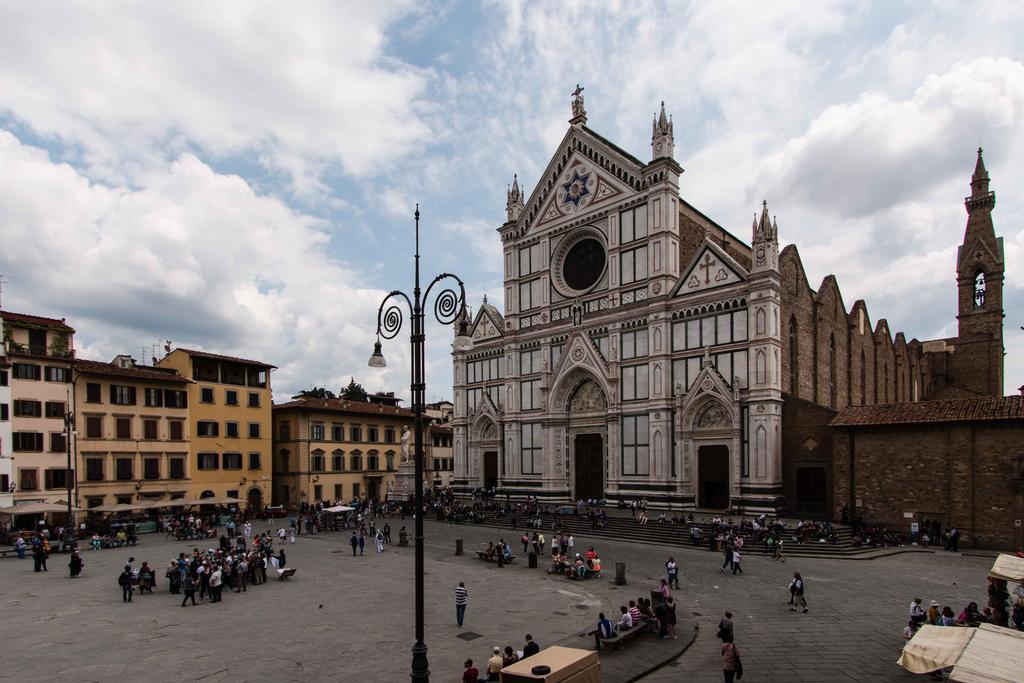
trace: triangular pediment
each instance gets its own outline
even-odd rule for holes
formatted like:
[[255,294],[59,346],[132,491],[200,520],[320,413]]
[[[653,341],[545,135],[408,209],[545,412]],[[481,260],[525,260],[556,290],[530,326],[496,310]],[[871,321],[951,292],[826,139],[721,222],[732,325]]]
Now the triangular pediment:
[[[975,263],[984,263],[990,268],[1002,262],[1001,261],[1000,254],[996,254],[986,239],[976,238],[970,245],[960,246],[958,256],[958,270],[964,269],[968,264]],[[998,238],[999,246],[1001,252],[1001,238]]]
[[[676,399],[680,401],[679,412],[682,418],[682,424],[703,428],[726,427],[721,421],[726,417],[730,426],[736,423],[735,399],[733,390],[728,383],[710,362],[705,361],[689,391],[684,393],[682,385],[675,386]],[[708,413],[709,406],[721,407],[721,415]]]
[[479,342],[502,337],[504,333],[502,327],[501,321],[490,311],[488,306],[481,306],[471,326],[469,335],[474,342]]
[[564,410],[571,395],[579,386],[582,381],[592,380],[606,397],[610,396],[610,388],[608,382],[608,366],[586,333],[577,330],[565,342],[561,356],[552,371],[549,386],[551,390],[551,410]]
[[679,281],[673,291],[673,296],[683,296],[745,281],[747,277],[746,270],[717,245],[705,239],[684,271],[684,275]]
[[623,195],[635,191],[624,178],[639,180],[642,176],[642,163],[583,126],[574,126],[566,133],[526,203],[519,224],[530,230],[539,225],[584,212],[605,202],[620,201]]

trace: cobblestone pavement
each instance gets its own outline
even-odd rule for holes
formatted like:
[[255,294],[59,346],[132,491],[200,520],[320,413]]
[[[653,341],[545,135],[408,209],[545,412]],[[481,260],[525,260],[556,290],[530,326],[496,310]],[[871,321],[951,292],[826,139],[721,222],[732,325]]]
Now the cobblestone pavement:
[[[831,681],[850,679],[895,680],[909,678],[895,666],[910,599],[918,596],[960,609],[969,599],[983,599],[988,558],[922,554],[902,555],[869,561],[799,560],[783,565],[750,556],[741,577],[719,572],[720,555],[704,551],[596,541],[607,571],[604,579],[577,583],[528,569],[522,559],[503,569],[481,563],[471,551],[477,544],[504,534],[518,554],[522,547],[501,530],[427,522],[427,641],[434,681],[457,681],[464,657],[483,662],[494,644],[520,646],[527,631],[543,646],[594,624],[598,610],[612,611],[627,598],[643,594],[657,584],[666,555],[674,553],[682,568],[680,608],[696,615],[701,632],[687,654],[645,680],[721,680],[714,628],[724,609],[732,610],[748,680]],[[413,637],[413,549],[391,546],[379,555],[367,544],[366,557],[352,558],[345,534],[323,534],[286,545],[289,565],[299,569],[294,580],[252,587],[244,595],[226,594],[223,604],[181,608],[162,580],[157,594],[136,597],[132,605],[123,605],[115,577],[130,554],[159,568],[195,544],[166,542],[151,534],[137,548],[82,552],[86,565],[82,579],[68,579],[65,556],[53,556],[48,574],[33,574],[31,560],[0,559],[0,603],[4,608],[2,681],[44,677],[50,680],[107,681],[143,675],[151,681],[190,680],[365,681],[406,680]],[[786,610],[788,575],[798,568],[807,581],[810,612],[802,615]],[[455,626],[452,590],[463,579],[472,593],[464,629]],[[626,562],[628,586],[620,589],[610,581],[615,562]],[[454,538],[464,538],[468,555],[454,557]],[[591,542],[577,537],[576,548],[585,549]],[[394,538],[403,521],[391,520]]]

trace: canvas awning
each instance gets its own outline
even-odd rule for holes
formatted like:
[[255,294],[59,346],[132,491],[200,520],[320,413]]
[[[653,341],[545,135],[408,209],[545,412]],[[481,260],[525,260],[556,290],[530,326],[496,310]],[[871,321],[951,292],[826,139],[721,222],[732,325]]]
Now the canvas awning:
[[336,506],[324,508],[324,512],[338,513],[352,511],[355,509],[348,506],[338,505]]
[[988,576],[1024,584],[1024,558],[1004,553],[999,555]]
[[911,673],[922,674],[953,666],[949,679],[966,683],[1001,683],[1021,680],[1019,672],[1024,671],[1024,633],[990,624],[981,624],[978,628],[924,625],[905,646],[897,663]]
[[102,512],[111,513],[128,512],[142,509],[146,509],[144,505],[138,503],[134,504],[116,504],[99,506],[94,508],[90,508],[89,512]]
[[[12,515],[33,514],[39,514],[53,512],[68,512],[67,504],[55,503],[28,503],[30,504],[16,505],[8,507],[0,508],[0,513]],[[72,507],[71,511],[77,511],[79,508]]]

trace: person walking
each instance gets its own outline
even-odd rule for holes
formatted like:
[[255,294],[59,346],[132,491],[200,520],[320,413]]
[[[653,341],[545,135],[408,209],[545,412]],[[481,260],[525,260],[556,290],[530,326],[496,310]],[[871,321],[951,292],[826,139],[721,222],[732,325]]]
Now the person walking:
[[132,573],[129,565],[126,565],[118,578],[118,583],[122,589],[123,602],[125,603],[132,602],[133,587],[132,584]]
[[741,575],[743,572],[741,565],[741,556],[739,551],[734,548],[732,552],[732,573],[735,575],[738,571]]
[[187,572],[184,576],[182,583],[182,588],[184,593],[184,597],[181,606],[185,608],[187,601],[191,600],[194,607],[197,604],[195,599],[196,587],[196,582],[194,577],[191,572]]
[[362,533],[358,537],[359,556],[364,556],[365,537]]
[[678,576],[678,566],[674,559],[671,555],[666,563],[666,569],[668,577],[668,586],[675,589],[679,589]]
[[36,542],[33,546],[33,550],[34,572],[44,572],[48,571],[46,565],[46,551],[41,542]]
[[733,549],[731,543],[725,538],[722,543],[723,553],[724,558],[721,567],[721,572],[724,572],[727,567],[731,566],[732,562],[732,553]]
[[15,542],[15,548],[17,555],[19,559],[25,559],[26,553],[26,542],[20,535]]
[[290,543],[294,544],[296,541],[296,527],[293,526],[290,530],[289,539],[290,537]]
[[350,543],[352,550],[354,558],[357,554],[357,551],[359,543],[358,540],[357,535],[354,530],[350,539]]
[[384,534],[382,529],[378,529],[375,538],[376,542],[377,552],[379,553],[383,552],[384,548]]
[[738,650],[735,645],[731,636],[721,645],[721,656],[725,683],[732,683],[737,678],[742,678],[742,666]]
[[802,606],[802,612],[807,614],[808,608],[805,596],[805,585],[799,572],[795,571],[793,573],[792,591],[794,598],[794,606],[790,607],[790,611],[796,611],[798,606]]
[[69,561],[69,565],[70,578],[75,578],[80,576],[84,563],[77,550],[73,550]]
[[220,601],[221,592],[223,577],[222,571],[219,565],[215,565],[214,569],[210,575],[209,583],[210,593],[210,604],[215,603]]
[[389,523],[386,522],[384,526],[383,531],[385,543],[390,544],[392,543],[391,534],[391,529]]
[[724,642],[731,642],[734,637],[734,630],[732,618],[732,613],[727,611],[719,623],[717,637]]
[[676,604],[673,597],[669,596],[665,601],[664,608],[664,621],[666,626],[668,638],[677,639],[676,630],[676,624],[677,620],[676,613]]
[[455,599],[457,623],[459,627],[463,626],[465,613],[468,602],[468,591],[465,587],[464,582],[460,581],[457,588],[455,590]]
[[235,587],[235,592],[247,592],[247,583],[249,568],[249,564],[245,555],[242,555],[237,565],[238,573],[238,578]]

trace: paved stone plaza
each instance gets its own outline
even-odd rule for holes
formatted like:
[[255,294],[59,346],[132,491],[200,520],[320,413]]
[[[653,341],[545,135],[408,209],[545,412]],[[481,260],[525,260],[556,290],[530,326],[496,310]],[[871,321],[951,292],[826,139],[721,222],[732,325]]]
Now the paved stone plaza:
[[[115,576],[129,555],[156,566],[161,576],[168,560],[195,544],[166,542],[156,535],[145,536],[137,548],[84,552],[84,577],[68,579],[65,556],[53,556],[48,574],[33,574],[31,560],[0,560],[0,592],[9,617],[4,632],[4,667],[0,679],[102,681],[144,676],[148,680],[261,680],[406,681],[413,635],[412,548],[390,547],[379,556],[368,543],[366,558],[353,558],[345,534],[323,534],[286,545],[289,565],[299,569],[294,580],[252,587],[244,594],[226,593],[223,604],[182,608],[161,579],[160,591],[123,605]],[[692,549],[671,550],[681,565],[680,616],[695,613],[701,630],[686,654],[644,680],[721,680],[715,627],[724,609],[733,611],[737,640],[747,672],[744,680],[831,681],[850,679],[895,680],[910,678],[896,667],[909,601],[916,596],[950,605],[958,612],[969,599],[982,601],[989,558],[917,553],[867,560],[794,560],[782,565],[762,557],[747,557],[743,576],[720,573],[720,555]],[[483,663],[493,645],[522,647],[524,633],[531,632],[542,647],[592,627],[599,609],[614,613],[625,598],[640,596],[655,586],[670,548],[603,541],[596,545],[608,570],[602,580],[577,583],[529,569],[520,561],[503,569],[480,563],[471,552],[475,545],[505,532],[485,527],[453,527],[427,522],[427,641],[434,680],[457,681],[466,656]],[[807,581],[808,615],[788,612],[788,576],[797,568]],[[464,629],[455,626],[452,590],[458,580],[466,581],[471,596]],[[610,570],[620,561],[627,562],[627,588],[612,586]],[[454,537],[465,538],[467,556],[454,557]],[[585,549],[590,541],[577,537],[576,548]],[[395,540],[402,521],[392,520]],[[691,637],[680,632],[680,649]],[[643,646],[641,640],[623,649]]]

